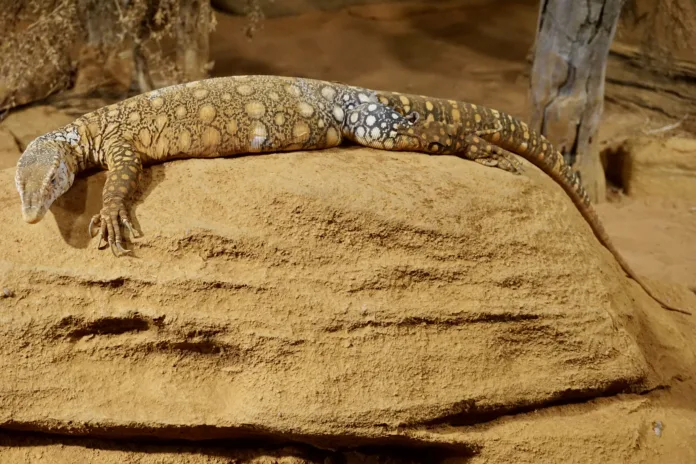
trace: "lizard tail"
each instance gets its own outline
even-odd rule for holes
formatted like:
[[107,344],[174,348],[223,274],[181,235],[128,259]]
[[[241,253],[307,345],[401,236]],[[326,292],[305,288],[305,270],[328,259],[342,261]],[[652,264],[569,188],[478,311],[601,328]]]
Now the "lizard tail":
[[[505,149],[520,155],[531,162],[560,185],[571,199],[590,226],[598,240],[609,250],[626,273],[644,289],[648,295],[668,310],[690,315],[691,312],[678,308],[658,297],[640,276],[635,272],[616,248],[602,224],[593,206],[585,189],[582,185],[579,177],[564,160],[563,155],[553,147],[551,143],[542,135],[531,132],[523,123],[520,128],[527,133],[528,137],[524,143],[519,143],[520,137],[511,137],[504,128],[501,139],[495,143]],[[502,119],[512,120],[501,113]]]

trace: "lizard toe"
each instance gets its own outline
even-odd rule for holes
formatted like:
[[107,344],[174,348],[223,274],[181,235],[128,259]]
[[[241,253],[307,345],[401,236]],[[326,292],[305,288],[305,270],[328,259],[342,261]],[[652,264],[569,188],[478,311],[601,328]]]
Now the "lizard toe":
[[124,211],[120,211],[119,215],[121,223],[126,227],[130,234],[131,238],[140,238],[141,234],[135,229],[130,220],[127,213]]

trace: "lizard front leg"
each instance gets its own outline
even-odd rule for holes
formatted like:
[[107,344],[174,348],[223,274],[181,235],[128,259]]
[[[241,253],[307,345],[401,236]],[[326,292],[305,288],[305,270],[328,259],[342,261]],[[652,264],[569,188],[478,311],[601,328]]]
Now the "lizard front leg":
[[[123,239],[120,226],[124,225],[129,231],[133,238],[139,237],[132,225],[125,203],[134,192],[137,187],[142,171],[142,163],[138,154],[129,147],[125,146],[113,147],[106,157],[109,169],[103,192],[103,202],[101,211],[92,217],[88,229],[90,236],[99,235],[97,247],[102,249],[102,242],[107,241],[114,255],[120,256],[131,252],[123,247]],[[95,235],[95,228],[99,229]]]

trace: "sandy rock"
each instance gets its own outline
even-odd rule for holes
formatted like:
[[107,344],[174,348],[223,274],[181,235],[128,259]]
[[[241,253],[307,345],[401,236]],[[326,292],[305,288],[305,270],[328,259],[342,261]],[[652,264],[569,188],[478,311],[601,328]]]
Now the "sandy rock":
[[[173,162],[147,169],[134,216],[145,236],[134,245],[134,257],[117,259],[87,240],[87,221],[99,209],[103,172],[78,181],[39,225],[23,224],[10,168],[0,172],[0,196],[4,246],[0,264],[0,284],[14,295],[0,300],[0,371],[0,423],[4,428],[107,437],[216,438],[290,439],[321,446],[391,443],[449,443],[469,450],[472,437],[423,432],[423,427],[441,424],[467,425],[559,403],[653,388],[661,383],[635,338],[642,328],[635,311],[664,312],[622,273],[560,188],[529,164],[523,177],[453,158],[352,149],[326,151]],[[682,342],[672,330],[672,343]]]
[[623,158],[623,171],[622,175],[626,192],[633,197],[696,199],[696,140],[682,137],[675,137],[663,139],[652,137],[639,137],[626,140],[621,146],[617,155]]
[[17,160],[21,154],[20,148],[12,133],[8,130],[0,127],[0,169],[10,168],[15,166]]

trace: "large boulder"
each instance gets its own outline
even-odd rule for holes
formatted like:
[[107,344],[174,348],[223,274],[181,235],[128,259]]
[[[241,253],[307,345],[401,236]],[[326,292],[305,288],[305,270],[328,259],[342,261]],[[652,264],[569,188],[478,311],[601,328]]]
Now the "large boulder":
[[[517,423],[517,436],[474,425],[541,408],[657,389],[694,362],[693,348],[654,361],[640,337],[665,346],[685,347],[687,338],[679,325],[689,317],[666,312],[629,279],[597,239],[560,187],[527,162],[525,175],[517,176],[461,159],[353,148],[220,159],[175,161],[146,170],[134,211],[135,222],[145,235],[133,245],[133,257],[116,258],[107,250],[98,251],[86,232],[90,217],[100,209],[104,172],[80,178],[39,225],[23,224],[11,169],[0,170],[0,220],[3,225],[0,285],[8,296],[0,299],[0,426],[8,429],[120,439],[131,437],[206,439],[254,438],[263,442],[292,441],[320,447],[440,444],[465,456],[485,449],[504,461],[494,443],[517,448],[530,436],[545,440],[558,431],[547,416],[540,418],[546,431]],[[621,403],[602,410],[603,417],[619,421],[623,451],[631,452],[632,425],[622,417],[635,407]],[[574,426],[589,442],[607,431]],[[693,304],[693,298],[673,292],[672,300]],[[6,453],[26,452],[26,445],[4,449]]]

